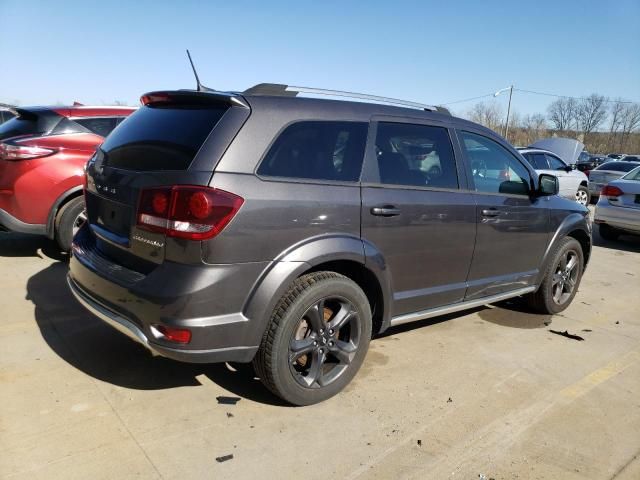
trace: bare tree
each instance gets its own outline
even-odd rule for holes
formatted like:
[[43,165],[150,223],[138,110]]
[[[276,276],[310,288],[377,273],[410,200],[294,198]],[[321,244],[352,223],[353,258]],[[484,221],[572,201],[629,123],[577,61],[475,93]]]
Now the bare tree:
[[609,134],[607,140],[607,149],[611,149],[614,148],[615,142],[616,137],[622,125],[624,111],[627,102],[620,98],[618,98],[611,104],[610,111],[610,123]]
[[547,122],[545,118],[542,114],[537,113],[530,115],[526,115],[523,119],[521,126],[525,133],[525,143],[529,145],[538,140],[547,136]]
[[640,126],[640,104],[636,103],[627,103],[622,112],[621,132],[620,149],[621,153],[625,148],[628,140],[632,132],[636,131]]
[[556,129],[561,132],[565,132],[571,129],[576,123],[578,116],[578,105],[576,100],[572,98],[564,98],[564,97],[556,100],[550,104],[547,111],[549,119]]
[[607,99],[603,96],[594,93],[587,97],[580,100],[576,113],[577,124],[580,131],[584,134],[585,138],[593,131],[597,129],[605,121],[607,114],[606,103]]
[[488,103],[481,102],[474,105],[469,111],[467,115],[470,120],[485,126],[497,132],[500,132],[502,125],[502,117],[503,119],[502,111],[499,105],[496,102]]

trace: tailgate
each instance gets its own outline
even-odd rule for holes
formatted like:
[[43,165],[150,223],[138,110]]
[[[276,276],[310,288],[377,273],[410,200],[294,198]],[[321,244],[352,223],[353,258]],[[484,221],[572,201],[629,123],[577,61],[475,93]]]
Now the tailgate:
[[[244,120],[248,114],[248,109],[232,105],[227,98],[205,92],[157,92],[143,96],[143,106],[113,131],[87,165],[87,182],[85,193],[88,222],[96,240],[96,249],[123,265],[140,264],[139,272],[164,262],[170,244],[182,243],[183,257],[187,263],[200,261],[200,242],[169,238],[163,233],[140,222],[139,207],[141,197],[150,191],[182,185],[207,186],[219,157],[233,137],[229,132],[238,133],[225,121],[229,116],[233,125],[238,124],[238,115],[226,115],[231,110],[244,110]],[[220,134],[216,137],[218,126],[222,126]]]

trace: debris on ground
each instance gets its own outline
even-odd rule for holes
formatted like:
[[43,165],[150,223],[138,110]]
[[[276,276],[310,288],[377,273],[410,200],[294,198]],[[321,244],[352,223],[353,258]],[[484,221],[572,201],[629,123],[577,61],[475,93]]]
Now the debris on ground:
[[218,402],[220,404],[234,405],[238,402],[242,399],[239,397],[219,396],[215,398]]
[[592,329],[582,329],[582,332],[592,332]]
[[221,457],[216,457],[216,461],[219,463],[225,462],[234,458],[234,455],[232,454],[227,454],[229,455],[219,456]]
[[543,322],[545,326],[548,326],[553,322],[549,321],[545,321],[547,322]]
[[549,332],[571,339],[579,341],[584,341],[584,338],[578,335],[572,334],[570,333],[566,330],[563,332],[555,330],[550,329]]
[[422,446],[422,440],[420,439],[417,440],[417,445],[420,446]]
[[452,403],[453,401],[451,397],[449,397],[447,401],[447,403]]
[[621,322],[617,321],[616,320],[615,324],[619,324]]
[[581,302],[582,304],[590,306],[592,304],[582,301]]
[[228,412],[226,412],[227,419],[228,418],[232,418],[235,416],[232,413]]

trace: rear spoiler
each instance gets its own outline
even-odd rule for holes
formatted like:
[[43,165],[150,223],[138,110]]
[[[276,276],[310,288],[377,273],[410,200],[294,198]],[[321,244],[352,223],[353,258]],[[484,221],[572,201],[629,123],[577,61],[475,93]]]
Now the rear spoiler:
[[12,113],[17,117],[29,120],[37,120],[37,115],[27,110],[8,104],[0,103],[0,107],[7,110]]
[[155,91],[146,93],[139,98],[142,105],[152,105],[176,103],[207,104],[226,103],[246,108],[250,108],[243,97],[236,93],[229,92],[211,91],[178,90],[176,91]]

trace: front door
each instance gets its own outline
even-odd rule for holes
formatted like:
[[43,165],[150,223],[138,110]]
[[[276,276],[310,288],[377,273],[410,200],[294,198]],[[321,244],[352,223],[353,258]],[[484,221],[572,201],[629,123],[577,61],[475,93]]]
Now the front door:
[[442,125],[428,124],[421,119],[411,123],[395,120],[376,122],[371,133],[375,140],[369,144],[362,184],[362,236],[366,248],[379,251],[384,258],[392,280],[393,297],[392,312],[395,316],[462,301],[466,290],[466,279],[474,247],[475,233],[475,206],[472,194],[466,190],[466,180],[461,162],[457,165],[449,129]]
[[471,300],[533,285],[549,238],[549,222],[548,197],[536,197],[531,195],[533,171],[528,169],[521,160],[507,148],[489,137],[468,131],[458,131],[460,142],[467,158],[476,206],[477,235],[475,248],[469,273],[466,300]]

